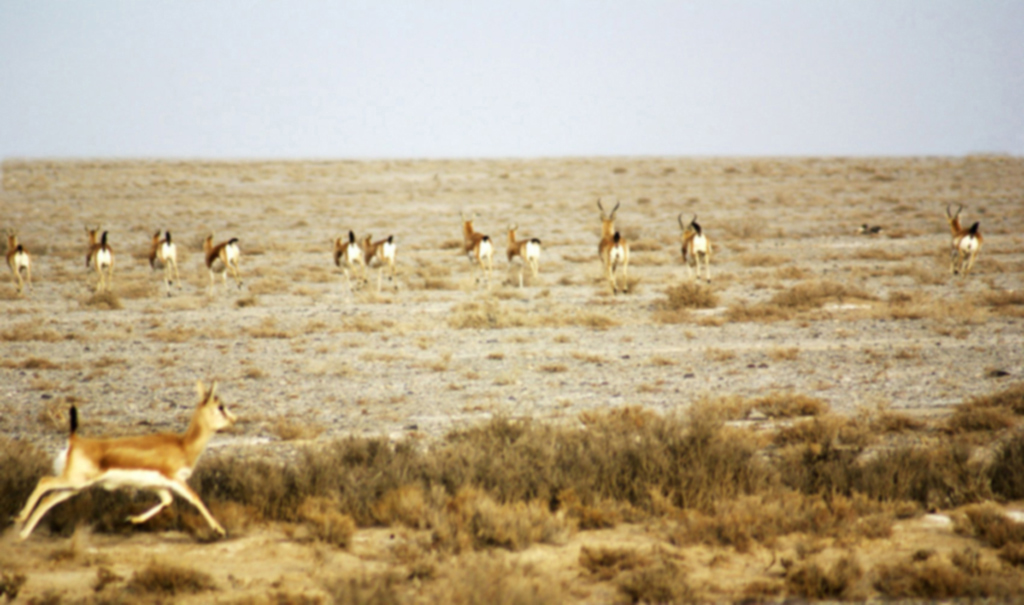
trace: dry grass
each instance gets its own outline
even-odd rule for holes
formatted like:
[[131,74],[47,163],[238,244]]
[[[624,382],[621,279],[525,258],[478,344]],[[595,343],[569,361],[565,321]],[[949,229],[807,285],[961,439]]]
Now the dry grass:
[[830,410],[827,403],[820,399],[797,393],[789,392],[776,392],[753,401],[753,407],[770,418],[789,418],[801,416],[817,416],[825,414]]
[[161,562],[153,561],[146,568],[135,572],[125,585],[125,591],[130,594],[155,594],[169,596],[192,594],[214,590],[216,586],[209,574],[190,568]]

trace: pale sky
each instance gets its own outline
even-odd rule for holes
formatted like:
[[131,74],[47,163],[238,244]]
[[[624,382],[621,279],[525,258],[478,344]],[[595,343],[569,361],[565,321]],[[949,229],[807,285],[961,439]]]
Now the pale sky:
[[961,155],[971,153],[1024,154],[1024,0],[722,0],[656,1],[547,0],[301,1],[297,2],[0,0],[0,159],[41,157],[320,158],[520,157],[670,155]]

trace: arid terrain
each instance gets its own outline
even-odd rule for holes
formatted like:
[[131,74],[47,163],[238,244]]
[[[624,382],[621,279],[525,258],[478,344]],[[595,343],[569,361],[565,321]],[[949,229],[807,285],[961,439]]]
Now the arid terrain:
[[[192,412],[195,380],[214,381],[240,422],[214,439],[203,460],[288,466],[340,439],[356,438],[440,452],[455,434],[506,422],[578,434],[614,417],[667,419],[686,429],[691,408],[717,409],[727,439],[750,440],[756,459],[786,456],[777,433],[813,422],[858,425],[856,466],[895,448],[962,448],[966,464],[987,465],[1017,433],[1016,407],[1005,422],[963,428],[950,420],[964,404],[1021,384],[1024,362],[1024,160],[1003,155],[957,158],[613,158],[417,161],[4,161],[0,227],[14,230],[33,257],[32,287],[20,297],[8,272],[0,285],[0,442],[46,463],[66,442],[68,406],[77,405],[84,434],[95,436],[184,429]],[[298,521],[230,509],[230,498],[211,508],[232,518],[227,539],[211,543],[177,510],[151,532],[43,526],[24,544],[8,528],[0,544],[0,574],[25,576],[18,600],[132,599],[129,580],[146,568],[177,564],[206,573],[213,587],[174,600],[237,602],[341,601],[566,602],[828,598],[975,596],[980,593],[886,593],[884,566],[933,561],[1006,588],[1000,599],[1024,586],[1003,545],[984,536],[978,517],[1022,508],[1003,490],[905,498],[799,488],[783,472],[770,498],[752,487],[744,493],[783,506],[788,489],[820,500],[839,525],[884,517],[887,530],[855,534],[794,529],[748,542],[692,538],[695,517],[733,504],[688,506],[659,482],[664,501],[646,491],[594,528],[552,503],[552,530],[530,540],[437,548],[439,521],[402,522],[382,513],[354,518],[359,528],[344,540],[326,540]],[[333,261],[333,241],[349,232],[397,242],[397,275],[377,292],[378,268],[350,282]],[[628,293],[612,295],[598,258],[599,198],[607,209],[619,202],[615,226],[631,244]],[[965,227],[978,220],[985,241],[971,275],[950,276],[947,208],[961,206]],[[681,261],[679,216],[697,218],[713,245],[710,285],[696,285]],[[240,241],[242,287],[208,278],[201,242],[209,234]],[[95,296],[96,272],[86,268],[86,226],[108,231],[115,258],[112,294]],[[182,280],[169,295],[148,260],[151,236],[168,229],[178,244]],[[462,213],[496,244],[494,276],[482,283],[462,250]],[[518,288],[520,262],[506,262],[507,227],[515,222],[520,236],[541,239],[540,275]],[[495,506],[534,505],[488,492],[478,498]],[[729,524],[748,524],[752,506],[741,498]],[[663,594],[630,587],[658,585],[657,573],[674,579]],[[426,499],[444,511],[459,507],[426,488]],[[812,402],[799,411],[771,408],[774,400]],[[835,590],[801,590],[838,577],[848,580]],[[857,233],[864,224],[883,227],[877,235]],[[822,443],[794,441],[819,454]],[[825,445],[845,440],[838,427]]]

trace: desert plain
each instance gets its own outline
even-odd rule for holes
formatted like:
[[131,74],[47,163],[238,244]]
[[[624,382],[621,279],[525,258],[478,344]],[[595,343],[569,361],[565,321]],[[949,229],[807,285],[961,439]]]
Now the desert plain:
[[[213,381],[240,422],[213,439],[196,471],[209,464],[289,466],[339,443],[372,443],[428,455],[470,433],[517,426],[555,443],[557,431],[576,433],[612,423],[689,429],[715,415],[714,439],[749,443],[751,460],[771,465],[772,496],[745,487],[730,501],[692,504],[666,483],[625,503],[600,493],[573,510],[564,492],[541,507],[475,484],[459,490],[421,484],[420,507],[438,509],[417,520],[378,507],[398,492],[377,493],[374,513],[361,516],[319,493],[321,512],[269,518],[201,483],[215,516],[227,516],[228,537],[212,542],[181,500],[147,527],[89,523],[97,513],[83,504],[19,543],[9,519],[21,504],[3,501],[0,586],[17,587],[17,602],[106,602],[143,599],[189,602],[531,602],[728,601],[800,598],[1019,598],[1021,556],[1006,553],[1021,537],[993,540],[980,519],[991,519],[1013,537],[1019,504],[1009,491],[982,487],[906,498],[798,482],[777,467],[833,447],[860,469],[886,452],[956,448],[963,473],[996,478],[992,465],[1018,435],[1016,406],[978,403],[996,393],[1020,393],[1024,359],[1024,160],[1008,155],[906,158],[609,158],[333,161],[7,160],[2,163],[0,227],[14,231],[33,258],[32,283],[22,296],[8,273],[0,284],[0,436],[9,464],[35,465],[15,482],[21,499],[66,441],[68,407],[78,406],[82,433],[93,436],[184,430],[195,404],[195,380]],[[792,491],[837,517],[828,530],[788,529],[768,538],[707,537],[695,528],[729,508],[733,524],[749,523],[750,509],[780,506]],[[484,529],[452,528],[429,515],[457,509],[475,497],[476,515],[522,515],[545,527],[526,538],[479,540]],[[352,230],[358,239],[393,237],[398,249],[395,278],[374,266],[348,275],[333,260],[334,241]],[[599,202],[616,211],[616,227],[631,246],[626,293],[612,293],[598,257]],[[984,243],[970,275],[951,275],[947,211],[960,208],[965,227],[978,220]],[[201,245],[208,234],[240,240],[242,285],[210,279]],[[696,281],[681,260],[681,225],[696,217],[712,244],[710,284]],[[96,294],[96,272],[86,267],[86,226],[107,231],[116,262],[111,292]],[[171,231],[178,246],[181,280],[168,290],[148,260],[155,231]],[[463,254],[462,216],[495,242],[494,270],[488,279]],[[507,227],[543,243],[538,277],[506,259]],[[917,563],[957,586],[934,592],[892,589],[893,577],[913,575]],[[147,569],[199,572],[198,588],[153,588],[142,580]],[[969,406],[1007,413],[979,424],[960,423]],[[356,521],[342,537],[323,529],[323,515]],[[866,521],[871,529],[858,533],[837,528]],[[812,424],[824,431],[807,438],[793,436]],[[136,513],[154,498],[134,495]],[[878,234],[859,233],[861,225],[882,227]],[[989,594],[969,582],[1000,587]]]

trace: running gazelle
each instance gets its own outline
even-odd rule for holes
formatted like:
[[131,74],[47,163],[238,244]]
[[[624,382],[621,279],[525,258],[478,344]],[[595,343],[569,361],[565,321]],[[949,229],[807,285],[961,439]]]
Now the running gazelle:
[[955,275],[961,273],[966,276],[972,268],[983,241],[983,237],[979,231],[980,223],[976,222],[966,229],[961,226],[960,215],[964,207],[958,204],[958,209],[955,214],[950,213],[951,203],[946,210],[946,216],[951,230],[952,240],[950,255],[950,266],[951,274]]
[[7,243],[6,262],[17,283],[17,293],[22,295],[26,283],[31,287],[31,258],[29,254],[18,241],[18,237],[15,231],[7,230]]
[[97,241],[98,227],[92,229],[86,228],[89,241],[89,248],[86,258],[86,267],[94,265],[98,275],[97,292],[105,290],[109,291],[112,284],[112,278],[114,263],[114,255],[112,249],[108,244],[108,232],[104,230]]
[[[467,217],[463,212],[461,216],[463,222],[464,250],[471,263],[480,267],[481,273],[485,275],[489,287],[493,269],[493,255],[494,249],[490,236],[474,231],[473,224],[474,216]],[[481,281],[479,276],[477,282]]]
[[710,260],[712,252],[710,241],[704,233],[701,227],[697,222],[697,215],[694,215],[689,224],[684,224],[681,212],[677,218],[682,232],[682,258],[688,269],[690,276],[694,278],[694,269],[691,264],[696,265],[696,279],[699,280],[701,276],[701,265],[703,261],[706,282],[710,284]]
[[172,242],[171,232],[167,231],[162,239],[159,229],[152,237],[149,261],[152,269],[163,269],[164,278],[167,296],[171,296],[171,287],[176,282],[180,290],[181,285],[177,262],[177,251],[176,244]]
[[629,244],[626,240],[615,228],[615,215],[621,203],[618,201],[610,213],[606,214],[599,198],[597,205],[600,211],[600,216],[602,224],[602,233],[598,251],[604,268],[605,274],[614,293],[617,294],[620,290],[615,274],[617,268],[621,267],[622,273],[622,292],[628,292],[628,276]]
[[232,238],[214,246],[212,233],[204,240],[205,263],[208,269],[210,277],[210,293],[213,293],[215,282],[215,274],[220,272],[224,284],[226,288],[227,273],[230,271],[236,282],[239,289],[243,286],[239,271],[240,248],[238,238]]
[[382,287],[382,275],[386,265],[389,270],[389,280],[397,291],[397,283],[394,282],[395,272],[396,248],[393,235],[390,235],[386,238],[373,243],[371,235],[367,235],[364,240],[363,247],[364,263],[367,268],[371,268],[375,262],[379,268],[378,275],[377,291],[380,292]]
[[233,424],[237,419],[224,405],[216,394],[216,381],[206,390],[201,381],[197,381],[196,390],[200,401],[185,432],[181,434],[158,433],[141,436],[101,439],[84,438],[77,435],[78,423],[77,410],[73,405],[70,410],[70,430],[67,446],[55,460],[56,476],[42,477],[15,521],[22,525],[19,535],[21,540],[27,539],[42,517],[53,507],[92,485],[112,491],[120,487],[131,487],[156,493],[161,502],[148,510],[127,519],[135,525],[150,519],[173,502],[173,494],[177,494],[195,506],[216,533],[223,536],[225,531],[209,512],[200,498],[187,483],[197,461],[213,434]]
[[[523,264],[529,267],[533,278],[536,279],[539,271],[539,259],[541,252],[541,241],[536,238],[520,240],[516,239],[517,224],[513,224],[508,226],[508,240],[507,257],[510,264],[517,255],[522,260]],[[523,266],[519,267],[519,287],[523,288]]]

